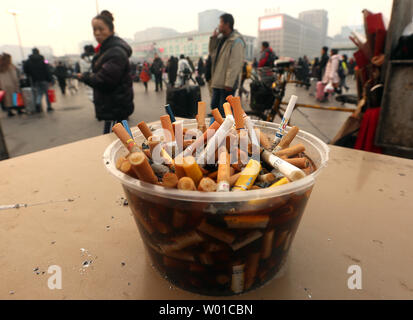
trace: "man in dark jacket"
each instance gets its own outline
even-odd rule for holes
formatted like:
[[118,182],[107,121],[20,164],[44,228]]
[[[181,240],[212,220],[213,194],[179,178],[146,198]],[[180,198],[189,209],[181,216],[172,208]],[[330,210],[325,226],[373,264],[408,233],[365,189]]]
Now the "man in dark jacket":
[[329,60],[328,49],[328,47],[323,47],[321,53],[321,55],[319,67],[319,73],[318,77],[319,81],[321,81],[325,71],[325,69]]
[[171,56],[168,62],[167,67],[168,78],[170,86],[174,87],[177,77],[178,63],[178,59],[173,56]]
[[134,98],[132,78],[130,74],[130,69],[129,58],[132,53],[131,47],[122,39],[114,35],[112,35],[103,42],[98,52],[92,60],[92,73],[84,73],[81,77],[82,81],[94,89],[94,101],[97,120],[105,120],[105,128],[104,133],[110,132],[110,125],[106,126],[107,122],[119,122],[126,119],[133,113],[134,109],[133,96]]
[[64,64],[60,61],[58,64],[58,65],[55,70],[55,74],[58,80],[58,83],[60,88],[63,95],[65,95],[66,83],[66,79],[68,75],[68,70]]
[[155,54],[155,57],[150,70],[152,74],[154,74],[155,77],[156,89],[155,91],[158,92],[160,87],[161,92],[163,89],[162,78],[162,74],[164,66],[163,62],[157,54]]
[[41,113],[42,109],[41,103],[43,95],[47,96],[46,97],[47,105],[47,112],[53,111],[47,92],[49,87],[50,82],[52,82],[52,76],[48,66],[45,62],[45,58],[40,54],[38,49],[34,48],[32,51],[32,55],[30,55],[28,60],[24,66],[24,72],[28,75],[35,90],[36,94],[36,111]]

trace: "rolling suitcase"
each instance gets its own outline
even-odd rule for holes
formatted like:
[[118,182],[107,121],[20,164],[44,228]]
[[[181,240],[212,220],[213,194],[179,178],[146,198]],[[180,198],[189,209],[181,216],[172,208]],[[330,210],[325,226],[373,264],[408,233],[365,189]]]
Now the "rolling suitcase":
[[309,93],[310,96],[316,96],[317,88],[318,79],[316,78],[310,78],[310,82]]
[[166,103],[170,105],[175,116],[178,117],[188,118],[192,119],[196,116],[198,108],[198,102],[201,101],[201,92],[199,86],[193,86],[187,85],[182,87],[176,88],[172,87],[168,87],[167,92],[166,99]]
[[318,83],[317,81],[316,99],[319,101],[323,101],[325,98],[325,93],[324,88],[325,90],[325,86],[320,80]]

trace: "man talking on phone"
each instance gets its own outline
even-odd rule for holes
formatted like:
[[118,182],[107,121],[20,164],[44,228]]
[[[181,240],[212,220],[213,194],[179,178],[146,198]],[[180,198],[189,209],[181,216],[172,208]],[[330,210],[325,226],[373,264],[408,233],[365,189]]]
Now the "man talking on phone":
[[219,26],[210,38],[209,47],[209,52],[211,56],[212,67],[211,70],[212,76],[211,83],[212,91],[211,110],[218,107],[222,115],[224,115],[223,105],[226,101],[227,96],[234,95],[237,87],[243,64],[246,44],[240,33],[234,29],[234,19],[231,14],[225,13],[220,18]]

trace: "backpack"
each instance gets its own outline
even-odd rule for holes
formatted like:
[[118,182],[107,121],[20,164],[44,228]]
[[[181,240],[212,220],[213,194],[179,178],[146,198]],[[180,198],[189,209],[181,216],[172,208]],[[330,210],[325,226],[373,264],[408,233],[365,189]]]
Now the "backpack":
[[272,49],[269,53],[268,59],[266,65],[266,66],[271,67],[275,66],[274,65],[274,61],[277,60],[277,56],[275,54],[273,50]]
[[338,74],[340,78],[344,78],[346,77],[348,73],[348,69],[347,65],[345,61],[340,61],[338,70]]

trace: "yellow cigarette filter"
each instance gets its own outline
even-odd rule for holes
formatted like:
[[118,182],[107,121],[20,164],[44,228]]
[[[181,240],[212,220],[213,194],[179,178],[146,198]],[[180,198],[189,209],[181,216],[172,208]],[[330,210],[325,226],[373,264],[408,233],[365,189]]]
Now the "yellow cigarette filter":
[[132,153],[129,157],[129,161],[131,164],[136,174],[139,179],[145,182],[154,184],[158,184],[158,180],[146,157],[143,152],[134,152],[136,153]]
[[251,189],[255,182],[261,170],[261,165],[258,161],[251,159],[246,167],[242,172],[233,189],[233,191],[246,191]]
[[287,178],[283,178],[271,186],[269,187],[272,188],[284,185],[290,183],[290,182]]
[[207,177],[208,178],[203,178],[200,182],[198,187],[198,191],[205,192],[216,192],[217,188],[217,184],[211,179]]
[[167,173],[163,176],[162,181],[162,185],[167,188],[176,188],[178,184],[179,179],[178,178],[176,174],[172,173]]
[[194,182],[197,186],[203,177],[203,174],[198,164],[197,163],[195,158],[191,156],[188,156],[183,159],[184,165],[183,163],[183,167],[187,176],[190,177]]
[[182,177],[178,182],[178,186],[177,186],[179,190],[188,191],[196,191],[196,187],[194,182],[191,178],[187,177]]
[[267,228],[269,221],[269,216],[267,215],[253,216],[245,215],[241,215],[243,216],[225,216],[224,219],[229,229],[263,229]]

